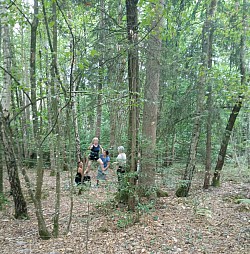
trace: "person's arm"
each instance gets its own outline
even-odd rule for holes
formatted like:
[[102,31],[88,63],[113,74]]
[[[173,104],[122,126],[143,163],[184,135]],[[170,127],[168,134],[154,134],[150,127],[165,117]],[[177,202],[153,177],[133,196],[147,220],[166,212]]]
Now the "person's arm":
[[107,167],[103,169],[106,171],[110,166],[110,161],[107,162]]
[[102,146],[100,145],[101,152],[103,155],[104,151],[104,150]]
[[93,147],[93,145],[92,142],[88,148],[90,151]]
[[119,153],[116,159],[115,169],[118,170],[118,169],[120,165],[120,161],[121,157]]

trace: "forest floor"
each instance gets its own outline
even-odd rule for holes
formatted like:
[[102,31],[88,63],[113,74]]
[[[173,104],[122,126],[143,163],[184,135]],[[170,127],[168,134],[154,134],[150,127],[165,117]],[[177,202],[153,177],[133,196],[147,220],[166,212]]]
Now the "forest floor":
[[[3,211],[0,212],[0,246],[2,254],[25,254],[29,253],[40,254],[87,253],[119,253],[123,254],[130,253],[153,253],[157,254],[170,253],[197,254],[201,253],[216,254],[220,253],[235,254],[250,254],[250,206],[248,202],[250,198],[250,172],[235,169],[233,174],[223,171],[226,175],[220,188],[211,188],[207,191],[202,190],[203,173],[197,172],[190,192],[190,196],[186,198],[178,198],[173,194],[179,177],[175,172],[179,171],[172,168],[165,171],[158,181],[169,194],[169,197],[158,198],[156,206],[140,205],[140,215],[138,220],[138,213],[134,214],[127,212],[124,208],[115,206],[114,198],[116,177],[114,173],[110,174],[109,182],[106,186],[103,184],[97,188],[92,178],[92,187],[88,188],[79,196],[77,188],[73,196],[74,200],[73,216],[70,233],[65,234],[69,217],[70,204],[69,177],[67,172],[62,172],[61,197],[60,230],[60,237],[47,240],[39,239],[37,231],[37,221],[35,216],[34,207],[29,198],[25,187],[22,188],[28,202],[30,220],[17,220],[13,218],[13,204],[11,196],[7,196],[9,201]],[[49,176],[51,171],[45,170],[43,190],[43,207],[47,225],[50,230],[53,224],[52,220],[54,212],[55,186],[55,177]],[[34,170],[29,170],[30,179],[35,179]],[[5,190],[10,189],[5,175]],[[92,170],[91,174],[96,174]]]

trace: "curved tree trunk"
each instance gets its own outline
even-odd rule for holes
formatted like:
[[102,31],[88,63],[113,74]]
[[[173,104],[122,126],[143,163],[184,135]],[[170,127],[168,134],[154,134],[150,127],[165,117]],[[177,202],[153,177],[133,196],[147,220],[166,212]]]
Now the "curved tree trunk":
[[[237,117],[242,106],[243,95],[241,95],[236,103],[233,108],[228,121],[222,141],[217,161],[214,174],[212,181],[212,185],[216,187],[221,185],[220,184],[220,173],[223,167],[225,159],[227,148],[233,128]],[[246,43],[247,21],[247,9],[246,0],[243,1],[242,10],[242,23],[243,29],[240,42],[240,64],[241,84],[241,88],[243,88],[246,84]]]
[[27,210],[27,206],[26,202],[22,193],[21,184],[19,179],[17,161],[16,156],[14,151],[13,140],[9,124],[6,118],[4,117],[2,104],[0,102],[0,125],[1,137],[1,141],[4,146],[4,155],[8,173],[11,190],[15,206],[15,218],[20,219],[27,218],[28,216]]
[[[8,121],[11,111],[10,112],[11,102],[11,77],[9,74],[11,71],[11,57],[12,59],[11,50],[9,25],[4,17],[2,20],[3,29],[2,39],[3,37],[3,50],[4,68],[5,70],[3,76],[3,88],[2,97],[0,103],[0,123],[1,141],[3,145],[4,151],[4,155],[12,194],[15,206],[15,218],[22,219],[20,218],[28,217],[27,211],[27,207],[26,202],[23,195],[19,178],[16,157],[13,143],[14,139],[10,130],[10,126]],[[6,6],[1,3],[0,4],[1,11],[6,10]]]
[[227,148],[230,138],[234,125],[235,122],[241,108],[242,104],[242,98],[239,98],[239,100],[235,105],[230,115],[223,138],[216,165],[214,175],[212,181],[212,185],[216,187],[220,185],[220,173],[223,167],[225,159]]

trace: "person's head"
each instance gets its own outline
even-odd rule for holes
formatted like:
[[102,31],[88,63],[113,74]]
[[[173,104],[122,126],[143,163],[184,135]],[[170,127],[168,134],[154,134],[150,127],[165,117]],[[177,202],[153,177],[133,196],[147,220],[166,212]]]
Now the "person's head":
[[78,162],[78,167],[82,167],[83,166],[83,162],[82,157]]
[[108,150],[104,150],[103,152],[104,156],[108,156],[109,155],[109,151]]
[[99,139],[96,137],[94,137],[92,141],[93,144],[97,145],[99,143]]
[[123,146],[119,146],[118,149],[118,153],[124,153],[124,149],[125,150]]

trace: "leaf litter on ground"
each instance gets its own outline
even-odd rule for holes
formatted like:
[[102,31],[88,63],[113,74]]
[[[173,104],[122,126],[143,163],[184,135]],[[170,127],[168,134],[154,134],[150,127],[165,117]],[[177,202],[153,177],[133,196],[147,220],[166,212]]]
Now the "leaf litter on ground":
[[[174,191],[170,189],[168,197],[158,198],[155,206],[147,209],[139,214],[127,212],[124,206],[118,207],[114,199],[116,176],[111,173],[109,183],[96,188],[93,181],[92,187],[84,189],[79,196],[77,190],[74,195],[74,204],[72,225],[69,233],[65,234],[69,217],[70,201],[70,189],[64,187],[68,184],[67,173],[62,171],[61,178],[63,183],[61,189],[60,234],[59,238],[52,238],[46,241],[39,239],[34,208],[32,203],[28,202],[30,220],[15,220],[13,216],[14,207],[10,198],[3,211],[0,212],[0,247],[3,254],[33,253],[37,254],[92,253],[119,253],[123,254],[130,253],[138,254],[142,253],[155,254],[171,253],[196,254],[202,253],[215,254],[221,253],[234,254],[250,254],[250,214],[248,209],[243,209],[241,205],[248,205],[249,195],[249,183],[224,182],[220,188],[211,188],[205,192],[195,179],[189,198],[178,198],[174,196]],[[43,192],[47,195],[43,195],[43,205],[45,220],[51,231],[53,222],[55,191],[54,184],[55,178],[49,176],[50,172],[45,170]],[[35,179],[35,173],[29,170],[30,176]],[[5,189],[9,188],[6,176]],[[23,189],[26,196],[28,201],[27,190]],[[87,238],[87,224],[89,226]],[[88,237],[87,250],[86,243]]]

